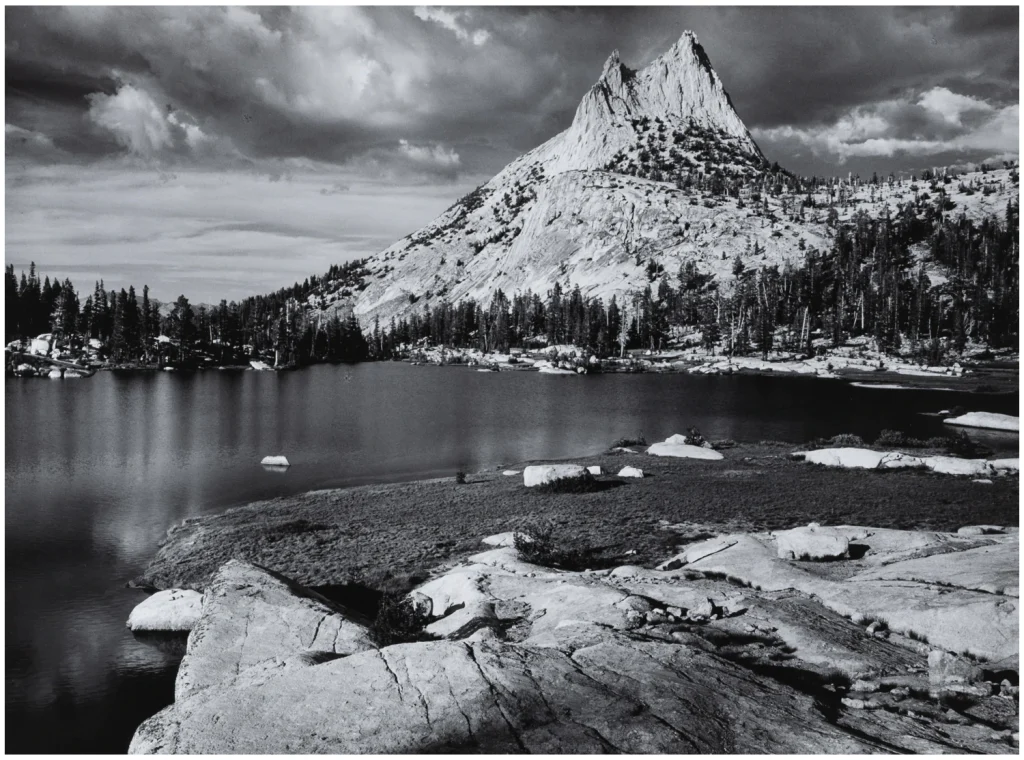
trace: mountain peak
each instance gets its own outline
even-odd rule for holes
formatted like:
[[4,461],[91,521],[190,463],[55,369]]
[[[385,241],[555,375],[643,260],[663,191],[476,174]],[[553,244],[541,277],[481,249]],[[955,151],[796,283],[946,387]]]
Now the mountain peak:
[[556,165],[559,170],[601,168],[616,152],[635,143],[633,121],[658,120],[671,129],[685,130],[693,126],[736,140],[738,148],[758,160],[763,157],[736,111],[708,56],[692,31],[686,30],[670,49],[639,71],[633,71],[621,62],[618,50],[613,51],[604,64],[600,78],[581,101],[571,127],[562,137]]

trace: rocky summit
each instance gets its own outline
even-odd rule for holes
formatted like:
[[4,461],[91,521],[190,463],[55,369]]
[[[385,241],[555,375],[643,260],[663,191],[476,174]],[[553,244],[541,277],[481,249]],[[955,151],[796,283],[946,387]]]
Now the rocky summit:
[[260,567],[232,560],[212,578],[179,675],[174,703],[138,727],[131,753],[376,753],[465,752],[512,753],[860,753],[864,752],[1009,753],[1018,744],[1017,533],[999,528],[981,535],[816,526],[805,532],[846,541],[844,558],[825,563],[785,559],[773,534],[722,535],[689,545],[657,571],[636,566],[574,573],[523,562],[507,534],[483,540],[494,547],[437,573],[408,597],[418,625],[407,642],[383,646],[378,627]]
[[[557,283],[567,292],[578,285],[584,297],[627,299],[667,272],[673,275],[686,263],[728,284],[737,257],[749,268],[803,261],[804,251],[829,249],[838,224],[849,222],[860,210],[875,218],[918,200],[929,187],[903,182],[866,183],[851,177],[799,187],[795,176],[767,160],[743,123],[708,56],[692,32],[685,32],[672,48],[640,70],[632,70],[613,52],[595,84],[584,94],[569,128],[517,159],[431,222],[366,261],[359,271],[327,281],[307,298],[312,309],[353,311],[365,329],[446,302],[453,304],[470,298],[486,303],[495,292],[545,294]],[[975,220],[1003,211],[1017,190],[1010,169],[964,174],[961,183],[942,188],[958,211]],[[930,272],[927,249],[914,252]]]

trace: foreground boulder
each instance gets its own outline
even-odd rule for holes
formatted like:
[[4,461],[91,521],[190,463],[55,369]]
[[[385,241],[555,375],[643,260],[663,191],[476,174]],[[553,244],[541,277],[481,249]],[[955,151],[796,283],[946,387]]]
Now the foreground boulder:
[[539,465],[527,466],[523,472],[525,486],[530,487],[549,484],[559,480],[570,478],[586,478],[591,476],[584,466],[569,464],[557,464],[555,465]]
[[186,632],[191,630],[200,616],[202,604],[202,594],[193,590],[169,589],[156,592],[134,608],[130,614],[126,624],[128,628],[134,632]]
[[[1015,711],[995,710],[1012,690],[971,707],[986,710],[982,719],[953,716],[926,696],[932,679],[955,685],[978,674],[961,675],[958,664],[930,662],[926,650],[866,634],[864,628],[798,591],[760,591],[679,571],[624,567],[609,571],[566,572],[524,563],[502,535],[485,542],[501,547],[480,553],[424,584],[411,595],[418,608],[431,611],[427,630],[442,638],[375,648],[347,612],[332,610],[295,584],[245,563],[229,563],[215,576],[181,671],[208,674],[201,688],[177,689],[175,703],[143,723],[130,744],[132,753],[681,753],[1008,752],[1016,725]],[[934,537],[883,535],[887,558],[935,544]],[[693,552],[689,567],[725,554],[738,542],[728,536]],[[890,705],[892,710],[862,710],[875,703]],[[869,529],[857,529],[861,541],[873,538]],[[871,696],[884,683],[893,692]]]
[[261,460],[261,464],[265,466],[282,467],[289,467],[290,463],[286,457],[282,455],[268,455]]
[[828,528],[822,528],[815,523],[808,526],[775,533],[778,557],[785,559],[806,560],[814,561],[839,559],[848,556],[849,546],[849,539],[844,535]]

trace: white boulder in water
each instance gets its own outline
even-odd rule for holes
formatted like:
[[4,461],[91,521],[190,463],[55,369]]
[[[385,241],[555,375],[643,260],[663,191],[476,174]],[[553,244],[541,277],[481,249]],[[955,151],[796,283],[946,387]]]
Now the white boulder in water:
[[264,457],[261,461],[262,465],[281,467],[289,467],[290,463],[286,457],[282,455],[270,455]]
[[126,624],[131,631],[164,632],[190,631],[201,614],[202,604],[202,594],[193,590],[171,589],[156,592],[134,608],[130,614]]
[[571,464],[562,464],[558,465],[536,465],[526,467],[523,473],[525,486],[530,487],[548,484],[562,479],[590,477],[589,473],[583,466]]
[[840,532],[821,527],[814,522],[807,526],[775,533],[777,556],[782,559],[809,560],[817,561],[843,558],[848,556],[849,546],[849,539]]
[[260,371],[268,371],[273,369],[263,361],[254,360],[250,362],[252,369]]
[[52,368],[47,376],[51,379],[62,379],[63,375],[62,371],[58,368]]
[[722,454],[712,449],[683,443],[667,442],[655,443],[646,450],[649,455],[710,460],[720,460],[724,458]]
[[969,427],[1015,432],[1019,432],[1019,418],[1011,415],[987,412],[971,412],[960,416],[948,418],[942,421],[947,424]]
[[643,470],[630,466],[625,466],[617,473],[618,477],[635,478],[641,478],[645,477]]

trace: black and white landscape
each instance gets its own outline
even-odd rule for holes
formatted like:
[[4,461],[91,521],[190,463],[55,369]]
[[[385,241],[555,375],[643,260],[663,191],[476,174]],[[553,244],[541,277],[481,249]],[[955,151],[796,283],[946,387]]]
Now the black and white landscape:
[[6,751],[36,753],[1014,753],[1019,752],[1019,13],[1017,8],[12,7],[6,10],[5,457]]

